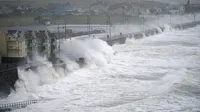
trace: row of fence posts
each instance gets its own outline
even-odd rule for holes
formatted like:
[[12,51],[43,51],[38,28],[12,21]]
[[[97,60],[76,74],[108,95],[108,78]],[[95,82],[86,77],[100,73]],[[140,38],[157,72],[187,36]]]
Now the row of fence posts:
[[[143,14],[141,18],[142,22],[142,30],[145,30],[145,20],[143,16],[144,16]],[[156,25],[159,26],[160,24],[160,15],[156,15]],[[171,27],[172,23],[172,14],[169,14],[169,24]],[[181,13],[180,18],[181,23],[179,24],[183,24],[183,19],[184,15],[182,14]],[[196,15],[194,12],[193,17],[193,21],[196,21]]]
[[[111,35],[112,33],[112,23],[111,18],[109,14],[109,11],[106,18],[106,31],[108,31],[107,34],[108,32],[107,36],[109,37],[113,36]],[[91,35],[91,15],[90,12],[87,16],[87,21],[86,19],[88,36],[90,39]],[[125,27],[128,27],[129,21],[129,16],[124,13],[123,14],[123,21],[124,21],[123,23]],[[145,18],[144,16],[146,15],[142,14],[140,18],[142,23],[141,25],[142,27],[143,32],[145,29]],[[67,25],[68,22],[65,19],[65,26],[63,28],[65,31],[65,38],[68,38]],[[57,28],[58,30],[57,32],[59,40],[59,44],[58,47],[60,53],[60,43],[61,45],[60,38],[60,27],[59,24]],[[156,16],[156,25],[159,26],[160,24],[160,16],[158,13]],[[169,24],[172,25],[172,14],[169,14]],[[183,14],[181,14],[180,19],[182,25],[183,22]],[[196,19],[196,14],[193,14],[193,18],[195,22]],[[91,10],[91,7],[90,8]],[[59,55],[60,57],[60,54]]]
[[[107,18],[106,31],[108,31],[108,36],[111,37],[111,27],[112,29],[111,19],[109,14],[107,14]],[[89,15],[87,17],[87,22],[88,26],[87,30],[88,28],[88,36],[90,37],[91,34],[90,33],[91,25],[90,27],[91,23],[90,24],[91,19]],[[129,22],[129,18],[128,16],[124,14],[123,16],[124,18],[123,20],[125,21],[123,22],[125,27],[128,27]],[[145,18],[144,16],[146,15],[141,15],[140,20],[141,18],[142,24],[142,29],[144,32],[145,28]],[[156,25],[159,26],[160,24],[160,16],[158,13],[156,16]],[[172,14],[169,14],[169,25],[172,25]],[[181,24],[183,24],[183,16],[185,15],[181,14],[180,17]],[[195,22],[196,18],[196,14],[193,14],[193,19]],[[109,28],[109,29],[107,28],[108,26]]]

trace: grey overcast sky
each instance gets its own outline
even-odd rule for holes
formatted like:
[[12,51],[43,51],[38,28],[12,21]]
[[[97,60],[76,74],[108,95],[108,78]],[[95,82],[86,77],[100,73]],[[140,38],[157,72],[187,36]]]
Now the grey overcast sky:
[[[151,1],[157,1],[167,3],[179,3],[183,4],[187,3],[188,0],[148,0]],[[200,0],[190,0],[192,4],[193,3],[196,4],[200,4]]]
[[[47,1],[45,2],[52,1],[63,1],[78,2],[89,2],[87,1],[92,2],[98,1],[96,0],[18,0],[21,1],[34,1],[41,2],[39,1],[43,2]],[[166,3],[170,3],[183,4],[187,3],[188,0],[147,0],[150,1],[156,1]],[[126,1],[146,1],[144,0],[102,0],[105,1],[119,2]],[[200,0],[189,0],[192,2],[190,3],[196,4],[200,4]],[[16,0],[0,0],[1,1],[18,1]]]

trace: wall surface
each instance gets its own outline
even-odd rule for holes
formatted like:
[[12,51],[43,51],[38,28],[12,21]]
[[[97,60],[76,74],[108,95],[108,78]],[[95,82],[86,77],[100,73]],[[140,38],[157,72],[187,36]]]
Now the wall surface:
[[7,54],[7,49],[6,36],[5,32],[2,30],[0,30],[0,55],[2,56],[6,56]]
[[8,47],[7,51],[8,49],[8,55],[6,56],[11,57],[23,57],[27,56],[27,50],[26,41],[24,40],[9,40],[7,41]]

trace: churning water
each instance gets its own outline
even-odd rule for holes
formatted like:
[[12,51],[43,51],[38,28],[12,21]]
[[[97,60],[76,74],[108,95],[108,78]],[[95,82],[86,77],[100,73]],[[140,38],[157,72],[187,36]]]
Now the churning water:
[[[13,93],[7,100],[20,99],[31,99],[36,98],[44,100],[36,104],[31,105],[23,109],[15,110],[16,111],[51,112],[55,111],[64,112],[114,112],[118,111],[122,112],[145,111],[199,111],[200,109],[200,63],[200,26],[183,31],[167,31],[161,34],[155,36],[147,37],[141,40],[127,40],[126,44],[122,45],[114,45],[112,48],[104,42],[100,40],[94,39],[82,41],[78,40],[72,41],[71,47],[67,43],[62,50],[68,51],[62,54],[63,59],[70,60],[67,76],[64,71],[63,71],[66,76],[52,83],[45,84],[40,86],[36,85],[29,91],[25,92],[19,89],[17,93]],[[73,55],[72,58],[80,55],[85,57],[89,66],[79,69],[78,69],[76,65],[68,55]],[[54,72],[48,70],[43,70],[39,76],[37,73],[37,77],[44,75],[45,71],[49,75]],[[57,77],[61,77],[59,74]]]
[[[91,39],[81,40],[75,39],[70,41],[66,40],[62,40],[60,58],[67,64],[66,69],[59,69],[55,70],[50,63],[43,58],[39,57],[36,58],[36,62],[43,65],[35,71],[28,71],[19,70],[20,79],[16,84],[17,91],[10,94],[8,98],[0,100],[3,103],[36,99],[42,100],[36,104],[30,105],[26,108],[15,110],[17,112],[25,112],[29,111],[34,112],[137,112],[156,111],[160,112],[167,111],[184,111],[188,112],[200,110],[200,31],[200,26],[197,27],[182,31],[170,29],[161,34],[144,38],[140,40],[128,39],[125,44],[121,45],[108,46],[106,42],[98,39]],[[86,65],[82,69],[75,61],[80,57],[86,58]]]

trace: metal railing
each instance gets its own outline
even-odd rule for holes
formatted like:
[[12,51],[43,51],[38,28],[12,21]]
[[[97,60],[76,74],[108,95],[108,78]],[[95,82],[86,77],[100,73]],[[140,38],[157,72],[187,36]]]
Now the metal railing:
[[27,101],[17,102],[5,104],[0,104],[0,112],[3,111],[11,110],[16,109],[23,108],[31,104],[34,104],[39,102],[39,100],[31,100]]

